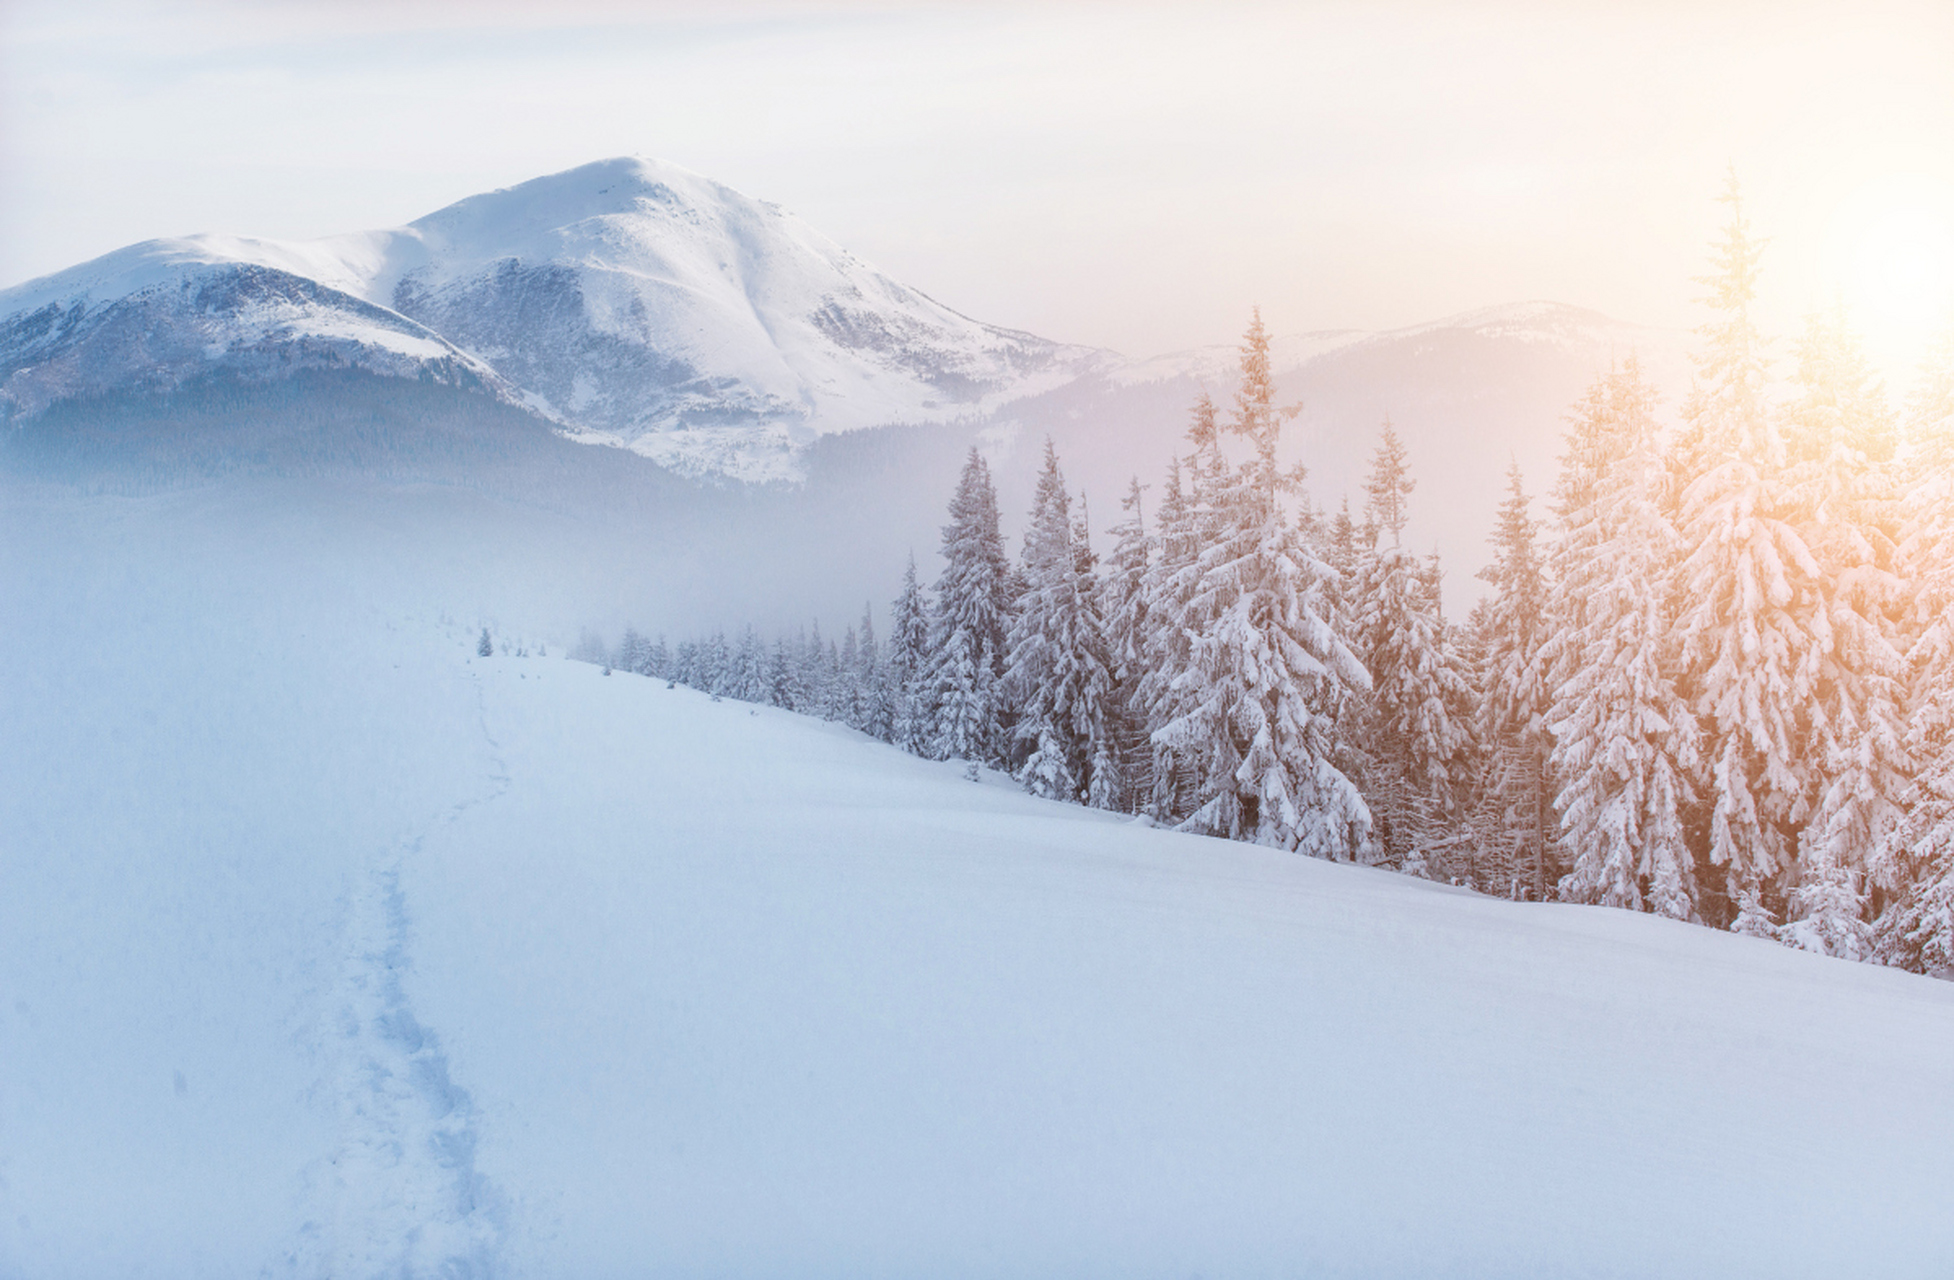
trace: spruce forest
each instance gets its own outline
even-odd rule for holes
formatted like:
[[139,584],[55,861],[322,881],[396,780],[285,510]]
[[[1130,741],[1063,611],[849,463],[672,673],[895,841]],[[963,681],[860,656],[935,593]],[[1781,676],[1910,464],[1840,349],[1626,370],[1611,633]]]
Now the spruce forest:
[[1050,443],[1016,560],[1007,554],[987,462],[973,447],[947,511],[940,577],[926,591],[911,562],[879,639],[869,609],[839,639],[714,634],[669,645],[629,630],[614,650],[588,634],[576,656],[729,698],[823,716],[924,757],[1007,771],[1031,793],[1125,813],[1187,831],[1394,869],[1508,898],[1602,904],[1760,936],[1816,952],[1932,973],[1954,970],[1954,334],[1943,340],[1905,404],[1891,404],[1840,308],[1815,314],[1782,353],[1752,318],[1761,256],[1733,179],[1726,228],[1712,253],[1690,387],[1655,388],[1627,352],[1568,411],[1559,473],[1540,505],[1515,467],[1491,530],[1486,595],[1462,621],[1443,616],[1438,562],[1405,546],[1416,464],[1385,420],[1358,511],[1312,504],[1302,468],[1280,463],[1282,428],[1302,407],[1278,405],[1259,312],[1243,337],[1238,384],[1219,406],[1205,395],[1192,408],[1186,448],[1150,486],[1134,477],[1101,556]]

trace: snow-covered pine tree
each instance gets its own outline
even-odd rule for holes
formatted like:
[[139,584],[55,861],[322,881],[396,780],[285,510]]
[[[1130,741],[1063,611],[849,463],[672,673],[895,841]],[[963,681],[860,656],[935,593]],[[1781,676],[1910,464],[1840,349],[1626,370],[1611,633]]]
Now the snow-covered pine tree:
[[1011,584],[1000,529],[995,493],[987,464],[973,445],[962,471],[942,537],[943,572],[936,585],[931,631],[932,664],[928,682],[934,717],[930,755],[936,758],[963,758],[979,764],[999,762],[1005,746],[1003,718],[997,686],[1002,670],[1010,621]]
[[1915,609],[1917,636],[1909,652],[1911,678],[1907,740],[1916,771],[1901,823],[1887,834],[1876,851],[1868,876],[1888,899],[1874,926],[1873,945],[1877,960],[1917,971],[1954,977],[1954,330],[1948,331],[1933,350],[1909,410],[1911,446],[1907,474],[1905,553],[1917,586]]
[[1356,649],[1370,675],[1371,690],[1362,703],[1360,739],[1364,761],[1363,789],[1376,823],[1377,851],[1384,863],[1413,874],[1430,874],[1436,851],[1449,840],[1469,773],[1470,730],[1459,714],[1474,699],[1465,664],[1446,632],[1435,575],[1401,544],[1413,486],[1404,447],[1387,418],[1366,484],[1368,537],[1360,552],[1353,612]]
[[[1621,453],[1620,443],[1609,434],[1613,421],[1608,380],[1602,377],[1593,382],[1567,416],[1566,442],[1552,499],[1553,525],[1545,556],[1548,588],[1544,679],[1551,705],[1573,680],[1583,659],[1579,649],[1561,639],[1586,628],[1585,598],[1565,586],[1596,557],[1605,555],[1606,527],[1594,518],[1601,477],[1612,459]],[[1673,528],[1676,481],[1672,473],[1660,490],[1663,509]],[[1557,881],[1564,868],[1553,870],[1557,849],[1549,849],[1548,881]]]
[[1760,246],[1752,240],[1734,175],[1723,198],[1732,213],[1714,257],[1705,300],[1719,315],[1702,329],[1697,381],[1685,405],[1681,453],[1694,467],[1680,496],[1678,526],[1688,555],[1677,576],[1683,688],[1707,728],[1704,788],[1710,811],[1708,859],[1723,870],[1732,930],[1775,938],[1773,914],[1795,862],[1795,834],[1812,782],[1799,754],[1799,722],[1811,695],[1799,677],[1811,639],[1805,625],[1820,573],[1795,523],[1782,435],[1766,394],[1765,346],[1751,318]]
[[1150,617],[1147,610],[1147,583],[1155,541],[1147,534],[1143,509],[1143,488],[1135,475],[1121,504],[1126,517],[1111,529],[1115,542],[1103,583],[1108,659],[1114,681],[1114,692],[1109,710],[1110,730],[1118,773],[1119,807],[1134,812],[1151,793],[1151,756],[1145,710],[1138,693],[1145,667]]
[[736,685],[737,674],[732,661],[732,651],[723,630],[716,629],[703,645],[701,655],[700,688],[714,697],[731,696]]
[[824,668],[825,647],[821,638],[819,620],[815,619],[811,635],[804,629],[799,632],[795,642],[790,648],[791,664],[789,690],[791,709],[802,714],[818,717],[825,715],[827,685]]
[[1146,805],[1154,820],[1179,824],[1200,804],[1197,793],[1203,768],[1195,750],[1182,751],[1153,734],[1181,714],[1193,664],[1193,639],[1209,621],[1193,612],[1201,581],[1200,552],[1215,537],[1213,501],[1216,479],[1225,465],[1219,452],[1217,414],[1211,398],[1204,390],[1196,401],[1187,435],[1194,449],[1188,457],[1171,461],[1159,514],[1159,556],[1149,571],[1144,594],[1148,624],[1144,662],[1134,697],[1149,730],[1151,790]]
[[783,636],[776,639],[768,665],[768,704],[788,710],[797,710],[796,702],[797,686],[795,652]]
[[855,628],[851,625],[846,630],[838,652],[832,677],[835,688],[831,718],[860,731],[866,722],[867,701],[866,692],[860,680],[860,661],[859,642]]
[[841,661],[838,644],[831,638],[818,655],[819,669],[822,685],[819,714],[822,718],[833,721],[845,721],[848,695],[847,672]]
[[1055,449],[1048,438],[1024,543],[1021,575],[1024,583],[1010,631],[1005,687],[1018,712],[1015,735],[1032,750],[1018,777],[1030,792],[1054,798],[1095,800],[1098,807],[1110,807],[1117,771],[1112,760],[1108,715],[1113,685],[1088,554],[1081,554]]
[[1800,831],[1797,874],[1782,939],[1805,949],[1859,961],[1871,953],[1862,876],[1888,831],[1898,822],[1911,768],[1904,742],[1906,681],[1902,628],[1909,592],[1900,574],[1895,484],[1896,424],[1841,307],[1811,317],[1798,349],[1797,398],[1789,412],[1786,433],[1790,498],[1806,544],[1819,568],[1817,591],[1800,599],[1810,640],[1798,682],[1811,691],[1804,714],[1803,757],[1815,763],[1811,812]]
[[1545,896],[1549,847],[1555,838],[1554,787],[1547,759],[1553,743],[1545,728],[1551,701],[1542,654],[1548,635],[1547,581],[1521,471],[1516,461],[1508,471],[1508,496],[1501,505],[1491,539],[1495,560],[1478,574],[1493,590],[1475,617],[1483,669],[1477,733],[1488,757],[1473,826],[1481,844],[1477,879],[1482,890],[1516,898]]
[[1022,582],[1008,643],[1003,690],[1017,712],[1014,734],[1031,748],[1016,776],[1029,792],[1049,798],[1077,799],[1084,765],[1056,722],[1050,696],[1041,686],[1051,678],[1058,659],[1042,594],[1071,588],[1071,564],[1069,496],[1065,491],[1052,440],[1047,436],[1043,467],[1035,484],[1033,507],[1024,537]]
[[476,649],[477,656],[486,657],[492,656],[494,651],[492,642],[488,628],[483,626]]
[[944,648],[934,656],[932,698],[934,710],[930,756],[937,759],[962,759],[976,765],[995,757],[995,745],[1000,732],[997,716],[996,678],[982,655],[973,632],[958,627],[950,631]]
[[1564,536],[1546,613],[1563,626],[1548,639],[1539,658],[1559,679],[1547,726],[1553,742],[1549,765],[1562,786],[1556,798],[1560,835],[1573,867],[1558,885],[1562,899],[1654,912],[1683,920],[1697,914],[1693,859],[1685,836],[1684,815],[1699,749],[1699,726],[1664,663],[1670,626],[1669,587],[1681,545],[1660,500],[1667,483],[1653,412],[1654,397],[1633,359],[1604,376],[1577,409],[1567,462],[1576,475],[1561,487],[1573,504],[1561,508]]
[[1281,424],[1288,413],[1276,407],[1266,334],[1257,311],[1244,338],[1240,385],[1228,428],[1247,442],[1251,456],[1230,468],[1214,449],[1208,510],[1215,535],[1197,555],[1195,589],[1178,614],[1204,623],[1191,637],[1190,661],[1169,689],[1177,715],[1155,731],[1154,741],[1200,766],[1196,808],[1180,825],[1184,829],[1224,835],[1330,858],[1354,859],[1369,840],[1370,815],[1357,788],[1336,766],[1338,718],[1343,701],[1370,684],[1364,668],[1328,617],[1331,569],[1314,555],[1283,511],[1282,498],[1299,484],[1301,476],[1276,464]]
[[1119,691],[1106,636],[1107,599],[1106,586],[1099,572],[1099,557],[1093,549],[1087,496],[1081,491],[1073,532],[1074,569],[1096,647],[1103,684],[1098,700],[1097,729],[1090,735],[1091,745],[1084,800],[1088,807],[1109,810],[1122,809],[1126,803],[1126,784],[1117,729]]
[[1334,600],[1338,627],[1343,634],[1355,635],[1355,623],[1352,606],[1355,595],[1363,535],[1351,515],[1346,496],[1341,502],[1337,514],[1330,519],[1324,550],[1324,559],[1336,573]]
[[893,740],[894,707],[883,656],[874,631],[871,606],[865,601],[860,625],[855,680],[861,692],[861,723],[856,726],[873,738],[886,742]]
[[769,700],[769,685],[765,649],[756,631],[750,624],[743,628],[733,656],[732,665],[733,672],[729,696],[744,702],[762,704]]
[[633,674],[642,674],[648,644],[633,627],[626,627],[612,664],[616,669]]
[[1442,604],[1443,569],[1436,548],[1421,563],[1424,588],[1438,622],[1439,647],[1433,669],[1443,674],[1437,683],[1438,701],[1426,711],[1426,740],[1437,743],[1449,738],[1454,745],[1443,763],[1448,780],[1443,789],[1445,832],[1436,846],[1441,854],[1432,867],[1432,873],[1455,884],[1472,883],[1477,859],[1473,833],[1463,821],[1468,804],[1484,772],[1485,753],[1476,735],[1478,708],[1484,697],[1480,659],[1471,631],[1445,620]]
[[672,663],[672,655],[662,632],[648,649],[646,661],[647,666],[646,674],[656,678],[669,679]]
[[675,648],[672,679],[678,684],[691,688],[702,688],[700,677],[702,666],[700,659],[700,646],[696,641],[682,640]]
[[917,577],[913,553],[908,561],[900,593],[891,606],[891,629],[886,667],[891,707],[891,740],[902,749],[918,755],[929,755],[932,745],[933,709],[927,701],[926,681],[929,669],[929,622],[926,604]]

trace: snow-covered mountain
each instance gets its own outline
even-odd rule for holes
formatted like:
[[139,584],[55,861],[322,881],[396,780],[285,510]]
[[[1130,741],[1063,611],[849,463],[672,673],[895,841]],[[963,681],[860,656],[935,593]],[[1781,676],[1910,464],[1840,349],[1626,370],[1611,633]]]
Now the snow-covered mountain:
[[209,236],[147,242],[0,293],[0,426],[17,424],[60,402],[126,392],[168,392],[198,378],[227,373],[254,381],[274,380],[303,369],[354,369],[385,376],[423,378],[512,397],[514,393],[490,367],[418,322],[299,270],[302,256],[272,242]]
[[[991,454],[1008,529],[1023,515],[1046,435],[1104,528],[1130,476],[1157,483],[1202,389],[1227,406],[1239,356],[1231,343],[1137,361],[979,323],[887,278],[787,213],[672,165],[619,158],[466,199],[402,228],[294,242],[211,235],[147,242],[0,293],[0,467],[172,477],[350,471],[489,489],[629,523],[638,543],[697,546],[685,598],[726,601],[712,621],[782,621],[864,598],[887,599],[907,549],[928,559],[962,452],[974,441]],[[1688,383],[1680,336],[1549,301],[1502,306],[1390,332],[1336,331],[1276,337],[1273,356],[1281,397],[1306,406],[1286,435],[1289,459],[1308,466],[1311,498],[1327,508],[1357,490],[1380,424],[1388,415],[1406,443],[1418,484],[1409,532],[1414,547],[1439,549],[1461,601],[1470,594],[1509,462],[1519,461],[1535,494],[1551,486],[1566,408],[1609,362],[1637,353],[1673,403]],[[676,491],[671,476],[798,483],[735,491],[734,507],[701,516],[717,499]],[[638,619],[690,627],[709,620],[669,613],[671,595],[634,606]],[[673,569],[655,580],[669,594],[685,576]],[[568,441],[625,448],[569,450]]]
[[1110,355],[976,322],[883,275],[784,210],[667,163],[621,157],[463,200],[404,227],[298,243],[214,235],[148,242],[0,293],[0,421],[34,415],[56,401],[133,388],[164,390],[218,371],[262,379],[305,368],[343,368],[469,384],[530,408],[584,440],[625,445],[682,471],[758,480],[790,478],[801,446],[825,433],[892,423],[940,422],[979,415],[1112,362]]

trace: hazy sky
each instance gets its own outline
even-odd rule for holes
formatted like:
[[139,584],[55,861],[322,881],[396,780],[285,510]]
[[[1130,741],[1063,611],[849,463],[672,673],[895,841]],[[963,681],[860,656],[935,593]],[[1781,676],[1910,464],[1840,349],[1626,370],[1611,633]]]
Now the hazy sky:
[[207,229],[296,237],[398,223],[465,195],[617,153],[673,160],[791,209],[888,272],[979,318],[1140,355],[1235,337],[1257,301],[1276,330],[1403,325],[1491,303],[1545,296],[1652,323],[1688,324],[1725,164],[1735,162],[1769,249],[1765,303],[1781,325],[1844,289],[1886,357],[1900,358],[1954,285],[1954,6],[1614,4],[1175,6],[1069,3],[959,5],[338,3],[162,4],[90,0],[0,0],[0,286],[142,239]]

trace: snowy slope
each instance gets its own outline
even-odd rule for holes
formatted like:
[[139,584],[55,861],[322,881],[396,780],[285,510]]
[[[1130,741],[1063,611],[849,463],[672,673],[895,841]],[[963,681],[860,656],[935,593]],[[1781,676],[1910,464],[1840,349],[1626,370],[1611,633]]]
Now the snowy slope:
[[[151,242],[0,293],[0,415],[33,414],[53,399],[132,385],[172,385],[232,365],[304,367],[337,360],[413,377],[404,360],[492,369],[495,388],[594,442],[621,443],[684,471],[762,480],[792,477],[798,448],[822,433],[897,422],[937,422],[986,413],[1001,403],[1062,383],[1112,357],[973,321],[886,277],[785,211],[668,163],[620,157],[463,200],[404,227],[297,243],[215,235]],[[282,296],[304,290],[309,309],[264,312],[264,280]],[[212,286],[212,278],[256,283],[233,299]],[[365,352],[393,352],[391,365]]]
[[300,369],[357,369],[388,377],[424,378],[510,397],[511,392],[490,368],[426,327],[296,269],[315,265],[271,242],[194,237],[147,242],[0,293],[0,428],[41,412],[57,402],[126,391],[167,392],[212,374],[263,382],[283,378]]
[[[714,450],[727,448],[762,457],[746,439],[802,443],[815,434],[886,423],[935,421],[983,412],[1003,401],[1065,381],[1103,355],[972,321],[889,279],[783,210],[672,165],[619,158],[463,201],[410,225],[390,251],[390,271],[373,282],[402,313],[427,322],[488,359],[561,417],[682,467],[743,472],[749,469]],[[688,439],[705,429],[723,441],[710,446]]]
[[394,510],[296,489],[109,500],[9,491],[0,505],[0,724],[0,1274],[10,1276],[1576,1276],[1939,1277],[1953,1268],[1954,987],[1628,913],[1499,903],[1374,872],[1166,833],[983,784],[824,725],[545,657],[473,657],[477,622],[530,641],[568,625],[482,534],[500,515]]

